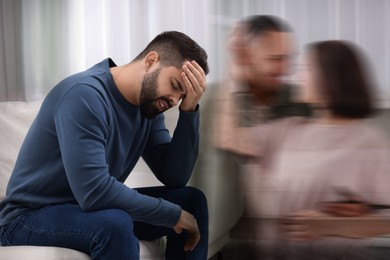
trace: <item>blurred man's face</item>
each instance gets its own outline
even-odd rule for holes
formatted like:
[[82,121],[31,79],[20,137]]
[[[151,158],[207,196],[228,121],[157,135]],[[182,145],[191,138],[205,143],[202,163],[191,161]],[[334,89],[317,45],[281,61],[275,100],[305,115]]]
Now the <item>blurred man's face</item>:
[[252,39],[250,45],[250,73],[248,74],[249,82],[266,89],[273,89],[282,82],[282,77],[288,73],[290,62],[293,52],[291,34],[286,32],[276,32],[270,31]]

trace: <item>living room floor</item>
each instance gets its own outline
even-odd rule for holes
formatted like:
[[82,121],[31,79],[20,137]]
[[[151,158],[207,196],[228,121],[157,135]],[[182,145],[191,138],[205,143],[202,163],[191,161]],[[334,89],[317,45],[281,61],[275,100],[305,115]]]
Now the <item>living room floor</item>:
[[[256,243],[249,240],[236,239],[232,239],[223,249],[222,258],[218,258],[217,254],[208,260],[269,260],[268,256],[264,256],[264,252],[256,251],[256,248],[260,248],[256,244]],[[378,246],[380,247],[375,247],[370,250],[370,257],[361,255],[359,259],[380,260],[386,260],[390,259],[390,246]],[[320,259],[333,260],[339,260],[339,257],[335,258],[326,257]],[[303,259],[311,259],[316,260],[307,255]],[[294,258],[295,260],[298,258]],[[285,260],[287,259],[283,258]]]
[[222,259],[218,259],[218,255],[214,255],[210,260],[256,260],[256,257],[253,250],[253,249],[257,247],[254,247],[252,242],[247,240],[233,239],[231,239],[231,240],[224,248],[222,252]]

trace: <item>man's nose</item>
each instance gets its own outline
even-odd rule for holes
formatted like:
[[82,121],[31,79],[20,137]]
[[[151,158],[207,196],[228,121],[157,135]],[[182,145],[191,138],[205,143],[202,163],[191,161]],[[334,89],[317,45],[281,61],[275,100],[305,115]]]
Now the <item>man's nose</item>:
[[170,100],[172,107],[177,105],[178,104],[180,100],[180,96],[172,96],[171,95]]

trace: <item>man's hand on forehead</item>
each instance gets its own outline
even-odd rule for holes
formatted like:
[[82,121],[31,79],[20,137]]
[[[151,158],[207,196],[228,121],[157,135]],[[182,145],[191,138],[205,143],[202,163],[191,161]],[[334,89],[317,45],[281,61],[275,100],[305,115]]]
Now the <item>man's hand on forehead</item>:
[[192,62],[186,61],[183,66],[183,72],[180,74],[183,80],[185,91],[185,95],[180,105],[180,109],[183,111],[190,112],[196,111],[195,110],[199,101],[206,89],[206,81],[205,74],[203,70],[199,64],[195,61],[190,61]]

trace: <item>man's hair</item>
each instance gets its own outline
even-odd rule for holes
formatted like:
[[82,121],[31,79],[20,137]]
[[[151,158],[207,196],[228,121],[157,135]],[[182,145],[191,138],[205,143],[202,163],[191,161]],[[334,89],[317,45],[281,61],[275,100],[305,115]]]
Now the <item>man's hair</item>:
[[372,86],[371,80],[368,72],[365,67],[365,63],[362,55],[362,51],[355,45],[346,41],[331,40],[327,41],[316,42],[309,45],[309,51],[313,56],[314,61],[319,71],[320,90],[324,95],[328,103],[328,108],[334,115],[349,118],[363,118],[367,117],[373,113]]
[[145,58],[149,52],[153,51],[157,52],[160,58],[160,62],[162,66],[173,66],[177,68],[181,68],[184,61],[188,60],[189,61],[195,60],[202,68],[207,75],[209,71],[207,60],[208,56],[205,50],[201,47],[192,39],[188,36],[183,33],[175,31],[166,31],[156,36],[146,47],[134,60],[139,60]]
[[292,30],[290,26],[287,22],[276,16],[270,15],[254,15],[248,17],[242,21],[243,23],[246,27],[248,33],[254,36],[260,36],[267,32],[273,31],[274,32],[291,32]]

